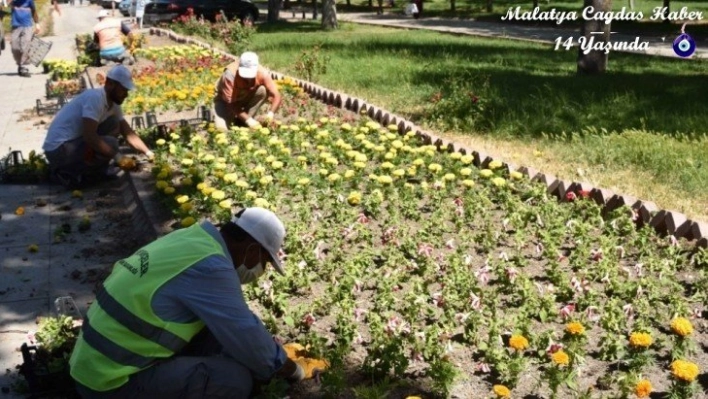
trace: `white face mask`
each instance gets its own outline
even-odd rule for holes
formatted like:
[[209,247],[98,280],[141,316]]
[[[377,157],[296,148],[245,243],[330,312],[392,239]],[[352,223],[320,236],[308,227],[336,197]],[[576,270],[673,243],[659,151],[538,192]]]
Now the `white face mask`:
[[254,268],[248,269],[245,264],[240,265],[236,270],[238,274],[241,284],[247,284],[251,283],[261,277],[265,272],[262,262],[259,262]]

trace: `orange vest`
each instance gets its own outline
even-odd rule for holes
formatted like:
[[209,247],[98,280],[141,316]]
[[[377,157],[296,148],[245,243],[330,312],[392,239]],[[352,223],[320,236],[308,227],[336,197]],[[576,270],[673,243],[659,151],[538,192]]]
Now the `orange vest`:
[[94,31],[98,38],[99,42],[99,46],[101,50],[111,49],[123,47],[121,27],[121,20],[110,18],[105,18],[94,26]]

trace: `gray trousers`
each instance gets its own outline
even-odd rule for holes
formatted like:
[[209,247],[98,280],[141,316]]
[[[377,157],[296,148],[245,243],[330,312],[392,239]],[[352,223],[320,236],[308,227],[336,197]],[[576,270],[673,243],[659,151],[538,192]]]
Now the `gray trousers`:
[[[50,169],[50,173],[55,173],[58,169],[73,176],[79,176],[87,174],[96,173],[104,170],[112,160],[97,153],[91,148],[87,144],[82,136],[66,142],[56,149],[45,153]],[[112,148],[117,151],[119,147],[117,136],[119,131],[119,125],[120,121],[112,116],[98,126],[97,132],[101,139]]]
[[121,399],[125,398],[138,399],[169,398],[194,399],[209,398],[222,398],[245,399],[250,397],[253,389],[253,381],[250,371],[234,359],[221,355],[221,347],[206,327],[185,349],[177,355],[132,375],[127,383],[119,388],[108,392],[97,392],[77,383],[77,390],[83,399]]
[[247,112],[250,117],[254,116],[265,102],[267,98],[267,91],[265,86],[259,86],[254,93],[250,96],[237,103],[229,105],[224,102],[219,98],[215,96],[214,103],[215,128],[225,130],[233,126],[247,126],[235,116],[241,112]]
[[13,56],[17,65],[20,66],[29,64],[29,48],[33,35],[34,27],[17,27],[12,29],[11,40],[11,47]]

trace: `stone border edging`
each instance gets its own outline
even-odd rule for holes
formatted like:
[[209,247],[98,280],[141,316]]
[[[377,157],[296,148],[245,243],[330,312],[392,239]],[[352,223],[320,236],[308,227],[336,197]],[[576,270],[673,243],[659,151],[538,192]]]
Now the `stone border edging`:
[[[635,214],[637,228],[648,225],[661,235],[669,235],[695,242],[696,247],[708,248],[708,223],[691,220],[679,212],[659,209],[653,202],[640,200],[631,196],[618,194],[608,190],[595,187],[586,182],[567,181],[561,180],[550,174],[545,174],[528,167],[514,165],[501,160],[503,169],[509,172],[516,171],[530,179],[545,184],[547,193],[556,197],[562,202],[567,202],[569,196],[587,195],[602,207],[603,216],[625,205],[631,208]],[[272,78],[279,79],[288,78],[295,82],[309,95],[325,104],[348,110],[360,114],[364,113],[385,127],[392,124],[397,126],[399,135],[412,131],[427,144],[436,146],[439,151],[456,152],[473,156],[475,167],[484,168],[494,159],[488,154],[464,146],[425,130],[402,117],[360,99],[322,87],[316,84],[271,71]],[[158,28],[150,28],[150,35],[167,36],[178,43],[193,44],[219,53],[233,60],[239,58],[224,51],[190,37],[181,36],[170,30]]]

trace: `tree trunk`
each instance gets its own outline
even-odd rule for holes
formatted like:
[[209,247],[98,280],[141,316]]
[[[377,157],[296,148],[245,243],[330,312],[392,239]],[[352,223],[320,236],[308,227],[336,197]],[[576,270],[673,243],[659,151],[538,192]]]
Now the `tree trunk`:
[[268,5],[267,22],[277,22],[279,19],[279,14],[281,2],[281,0],[268,0]]
[[369,0],[368,3],[369,7],[372,8],[373,8],[373,0]]
[[[668,14],[669,11],[670,13],[670,0],[663,0],[663,6],[666,10],[666,14]],[[663,21],[663,22],[669,24],[671,23],[671,19],[670,21],[668,18]]]
[[[580,42],[588,46],[586,50],[579,46],[577,62],[577,70],[578,74],[594,75],[603,73],[607,70],[608,56],[604,50],[589,50],[589,43],[598,43],[603,44],[610,41],[610,24],[605,24],[603,20],[596,20],[591,18],[584,21],[581,27],[580,38]],[[611,10],[612,4],[612,0],[584,0],[584,8],[592,6],[594,10],[593,14],[599,12],[607,12]]]
[[351,6],[351,0],[346,0],[346,3],[348,7]]
[[325,0],[324,3],[322,13],[322,28],[326,30],[333,30],[338,28],[337,16],[336,7],[336,0]]
[[317,1],[318,0],[312,0],[312,9],[313,15],[312,19],[314,20],[318,19]]
[[534,9],[539,7],[539,0],[533,0],[533,6],[532,8]]
[[451,10],[451,12],[455,12],[456,10],[456,1],[454,0],[450,0]]
[[634,10],[634,5],[635,7],[634,0],[628,0],[628,4],[630,8],[630,10]]
[[493,11],[493,0],[487,0],[486,3],[486,11],[490,13]]
[[283,0],[282,7],[283,10],[289,10],[291,6],[290,1],[291,0]]

